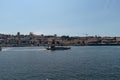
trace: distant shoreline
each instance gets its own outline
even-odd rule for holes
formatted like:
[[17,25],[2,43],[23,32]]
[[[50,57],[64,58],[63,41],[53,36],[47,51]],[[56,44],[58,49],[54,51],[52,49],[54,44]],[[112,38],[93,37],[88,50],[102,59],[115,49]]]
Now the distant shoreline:
[[[88,44],[86,45],[62,45],[65,46],[120,46],[120,44]],[[3,47],[38,47],[45,46],[49,46],[47,45],[34,46],[9,46],[5,45],[7,46],[0,46]]]
[[44,34],[38,35],[34,35],[34,34],[30,32],[30,34],[28,35],[19,34],[21,33],[19,32],[15,35],[10,35],[0,34],[0,46],[7,47],[24,47],[39,46],[47,46],[53,44],[57,46],[120,46],[120,37],[108,37],[92,36],[83,36],[85,37],[73,36],[73,37],[62,35],[64,36],[57,36],[56,34],[52,35],[42,35]]

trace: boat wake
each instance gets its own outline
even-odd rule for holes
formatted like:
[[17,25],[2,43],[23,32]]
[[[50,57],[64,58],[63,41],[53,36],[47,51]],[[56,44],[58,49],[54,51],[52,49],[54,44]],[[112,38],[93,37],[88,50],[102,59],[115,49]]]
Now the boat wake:
[[4,51],[45,51],[47,49],[21,49],[23,48],[19,49],[9,48],[5,48],[1,50]]
[[12,48],[2,48],[2,51],[8,51]]

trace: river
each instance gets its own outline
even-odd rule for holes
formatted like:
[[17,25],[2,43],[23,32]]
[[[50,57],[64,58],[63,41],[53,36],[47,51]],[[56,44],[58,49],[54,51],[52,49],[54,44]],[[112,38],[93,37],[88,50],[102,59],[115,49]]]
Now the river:
[[120,47],[118,46],[78,46],[74,47],[70,47],[72,48],[69,50],[62,50],[50,51],[45,49],[45,47],[3,47],[1,52],[0,53],[0,80],[119,80],[120,78]]

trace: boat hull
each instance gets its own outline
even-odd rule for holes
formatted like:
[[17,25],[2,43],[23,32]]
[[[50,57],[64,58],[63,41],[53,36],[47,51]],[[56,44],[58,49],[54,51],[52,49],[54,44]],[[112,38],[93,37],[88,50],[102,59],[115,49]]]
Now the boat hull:
[[45,49],[50,50],[67,50],[72,48],[69,47],[55,47],[53,48],[49,47]]

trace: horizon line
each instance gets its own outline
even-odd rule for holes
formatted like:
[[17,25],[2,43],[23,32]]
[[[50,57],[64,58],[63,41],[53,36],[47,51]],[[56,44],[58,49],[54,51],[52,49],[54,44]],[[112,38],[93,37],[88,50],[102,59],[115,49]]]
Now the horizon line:
[[[63,36],[76,37],[120,37],[120,36],[115,36],[103,35],[104,36],[100,35],[87,35],[89,34],[85,35],[87,34],[81,35],[72,35],[64,34],[60,35],[56,34],[42,34],[44,33],[38,34],[34,32],[30,32],[27,34],[23,33],[21,34],[19,31],[20,35],[31,35],[29,34],[32,33],[34,35],[38,35],[51,36],[55,35],[58,36]],[[17,35],[18,32],[15,33],[17,34],[13,33],[4,33],[0,32],[0,35]]]

